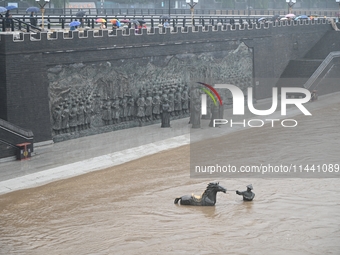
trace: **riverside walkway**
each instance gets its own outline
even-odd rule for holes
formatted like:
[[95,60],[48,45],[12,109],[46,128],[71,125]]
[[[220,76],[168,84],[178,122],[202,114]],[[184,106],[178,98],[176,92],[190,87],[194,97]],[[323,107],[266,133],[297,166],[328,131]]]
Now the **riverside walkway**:
[[[200,132],[198,137],[202,140],[210,138],[224,135],[241,130],[242,128],[236,127],[231,128],[226,126],[221,128],[215,128],[213,132],[208,126],[210,120],[201,120],[201,129],[191,129],[191,125],[188,124],[189,118],[184,118],[171,122],[171,128],[160,128],[160,124],[156,124],[147,126],[122,130],[75,139],[58,143],[40,144],[36,145],[31,159],[19,161],[13,160],[5,162],[0,162],[0,195],[14,191],[43,185],[55,181],[107,168],[118,165],[166,150],[176,148],[194,142],[190,140],[190,133],[195,132]],[[307,109],[311,111],[325,107],[339,102],[339,92],[327,95],[320,96],[318,101],[306,104]],[[259,100],[256,105],[256,109],[269,109],[271,105],[271,100]],[[286,117],[292,117],[302,113],[295,107],[288,110]],[[224,113],[226,118],[232,116],[232,109],[226,109]],[[277,120],[283,117],[276,112],[274,116]],[[244,118],[252,117],[249,113]]]

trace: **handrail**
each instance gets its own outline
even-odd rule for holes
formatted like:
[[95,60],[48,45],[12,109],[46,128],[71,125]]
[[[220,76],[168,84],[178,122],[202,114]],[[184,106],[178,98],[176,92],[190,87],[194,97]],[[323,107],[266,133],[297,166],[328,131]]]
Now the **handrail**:
[[[75,13],[81,10],[85,10],[89,13],[93,13],[105,15],[108,14],[130,14],[134,15],[139,14],[150,15],[152,14],[165,15],[169,14],[169,10],[171,15],[182,14],[186,14],[190,15],[190,8],[171,8],[170,10],[167,8],[145,8],[141,7],[137,8],[113,7],[109,7],[107,8],[64,8],[66,9],[58,8],[45,8],[45,13],[47,14],[51,13],[56,14],[68,14]],[[197,6],[194,10],[194,15],[205,14],[219,14],[223,15],[224,14],[249,15],[273,15],[277,14],[282,15],[287,14],[287,8],[260,9],[235,9],[237,8],[220,9],[215,7],[209,8],[197,8]],[[327,8],[302,8],[294,7],[293,13],[298,14],[296,15],[303,14],[308,15],[317,13],[321,16],[325,16],[329,17],[332,16],[336,18],[338,11],[334,6]],[[12,10],[12,14],[17,14],[26,13],[26,8],[19,8]]]
[[[215,23],[230,24],[253,24],[258,23],[258,17],[252,16],[239,16],[229,15],[213,16],[215,15],[208,16],[204,16],[200,15],[195,17],[193,21],[200,25],[206,24],[215,25]],[[94,28],[96,18],[101,17],[97,15],[86,15],[83,17],[78,17],[70,15],[61,15],[55,16],[49,15],[45,15],[45,20],[49,22],[47,25],[48,29],[51,29],[51,26],[55,26],[60,27],[64,29],[66,24],[71,21],[76,20],[83,19],[84,25],[89,27]],[[162,18],[159,16],[155,16],[151,15],[145,16],[146,15],[137,16],[123,15],[121,16],[111,15],[100,16],[106,19],[108,24],[110,19],[113,19],[118,17],[122,19],[144,19],[147,25],[151,25],[151,27],[155,27],[155,21],[159,21],[161,24]],[[171,18],[173,27],[180,25],[182,19],[183,27],[187,25],[191,25],[191,19],[186,15],[176,15]],[[40,27],[35,27],[24,21],[30,17],[24,16],[17,16],[13,17],[12,23],[13,25],[14,20],[18,22],[20,27],[22,23],[26,25],[27,33],[32,28],[41,31]],[[313,22],[318,23],[330,22],[330,19],[320,18]],[[274,21],[269,21],[266,23],[271,23]],[[12,26],[12,31],[14,31],[14,26]],[[40,16],[34,16],[37,18]]]
[[18,149],[18,146],[14,145],[7,141],[0,138],[0,143],[6,144],[7,145],[13,148]]
[[0,119],[0,129],[2,129],[15,135],[23,138],[29,140],[33,140],[33,132],[29,130],[24,129],[17,126],[4,120]]
[[336,51],[328,54],[328,55],[316,70],[312,75],[307,81],[304,85],[305,88],[310,90],[313,85],[315,82],[334,58],[340,57],[340,51]]

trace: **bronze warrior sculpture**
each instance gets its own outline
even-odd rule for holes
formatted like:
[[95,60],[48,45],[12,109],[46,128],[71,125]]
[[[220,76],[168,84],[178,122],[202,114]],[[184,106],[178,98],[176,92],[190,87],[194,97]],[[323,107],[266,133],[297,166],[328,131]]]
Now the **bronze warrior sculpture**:
[[214,206],[216,202],[216,196],[217,192],[221,192],[226,193],[227,190],[221,186],[217,183],[209,183],[206,189],[201,196],[187,195],[175,199],[173,203],[177,204],[179,200],[181,205],[186,205],[205,206]]
[[241,191],[236,190],[236,194],[241,195],[243,196],[243,200],[246,201],[252,201],[255,196],[255,193],[252,192],[253,188],[252,184],[248,184],[250,185],[247,185],[247,190],[245,191],[239,192]]

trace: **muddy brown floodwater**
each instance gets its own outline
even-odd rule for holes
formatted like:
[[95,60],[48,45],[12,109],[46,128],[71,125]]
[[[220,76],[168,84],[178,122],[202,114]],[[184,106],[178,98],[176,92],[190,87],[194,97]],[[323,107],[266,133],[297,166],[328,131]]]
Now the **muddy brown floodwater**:
[[[340,185],[339,178],[241,178],[197,179],[189,178],[189,146],[183,146],[108,169],[56,182],[36,188],[18,191],[0,196],[0,254],[122,254],[126,255],[139,254],[287,254],[340,254]],[[243,162],[244,156],[260,149],[258,141],[266,150],[264,158],[279,158],[284,152],[284,157],[296,159],[317,153],[322,156],[325,162],[339,157],[339,142],[340,104],[335,104],[314,113],[313,123],[304,123],[316,127],[310,130],[313,134],[313,144],[318,146],[305,148],[305,155],[299,155],[293,150],[277,150],[277,143],[267,137],[275,136],[277,140],[299,143],[302,136],[307,138],[312,135],[301,128],[291,132],[280,132],[276,129],[255,129],[252,136],[256,141],[248,143],[239,154],[235,153],[234,162]],[[253,202],[244,202],[232,191],[218,194],[216,207],[195,207],[175,205],[173,202],[175,197],[193,193],[200,194],[210,181],[217,181],[226,188],[244,190],[247,184],[252,183],[256,196]],[[231,142],[244,140],[245,132],[238,132],[221,137]]]

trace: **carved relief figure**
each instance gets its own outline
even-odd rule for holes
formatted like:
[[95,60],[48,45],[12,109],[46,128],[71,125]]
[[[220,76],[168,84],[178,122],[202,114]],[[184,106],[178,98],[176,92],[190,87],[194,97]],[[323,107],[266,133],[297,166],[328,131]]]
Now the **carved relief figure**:
[[161,108],[161,99],[157,90],[154,93],[153,102],[152,100],[153,108],[153,117],[154,119],[158,119],[160,118]]
[[152,119],[152,102],[153,98],[152,100],[151,92],[148,90],[147,92],[147,96],[145,100],[145,117],[146,121],[151,121]]
[[182,93],[182,105],[183,113],[185,114],[189,112],[189,95],[188,91],[187,86],[185,86]]
[[85,113],[84,115],[85,108],[83,103],[82,100],[79,104],[77,115],[78,126],[78,130],[82,130],[84,129],[85,119]]
[[128,99],[127,104],[127,116],[128,120],[133,120],[134,118],[134,101],[133,97],[130,96],[132,95],[127,95]]
[[195,89],[194,92],[192,99],[192,107],[190,113],[190,118],[192,126],[192,128],[200,128],[201,111],[201,107],[200,92],[198,89]]
[[57,106],[56,106],[54,111],[53,114],[53,119],[54,123],[53,125],[53,129],[55,133],[56,134],[60,134],[61,128],[62,115],[62,111],[60,105],[59,105]]
[[71,132],[75,132],[78,124],[77,119],[77,113],[78,111],[76,102],[74,102],[73,101],[72,106],[69,116],[69,124],[70,130]]
[[84,113],[85,113],[85,128],[90,128],[91,126],[91,118],[93,111],[92,106],[90,101],[87,101]]
[[113,103],[112,101],[111,107],[112,111],[111,111],[113,122],[113,124],[116,124],[120,122],[120,99],[115,95],[113,98]]
[[161,128],[165,128],[170,127],[170,116],[168,100],[165,100],[162,104],[161,124]]
[[179,87],[177,87],[177,89],[175,93],[174,104],[175,115],[177,116],[180,115],[180,114],[182,110],[182,99],[181,88]]
[[175,89],[171,88],[168,94],[168,98],[169,110],[171,116],[174,116],[174,109],[175,111],[174,107],[175,103],[174,95]]
[[136,103],[137,107],[137,115],[136,115],[141,123],[142,121],[143,123],[145,116],[145,102],[144,93],[142,92],[139,98],[138,98]]
[[67,133],[68,132],[69,122],[69,107],[67,102],[64,102],[63,108],[62,111],[62,126],[61,128],[63,133]]
[[104,98],[103,101],[102,107],[101,107],[103,111],[102,112],[102,118],[104,122],[105,125],[109,125],[110,124],[111,116],[111,108],[110,101],[108,99],[110,98]]

